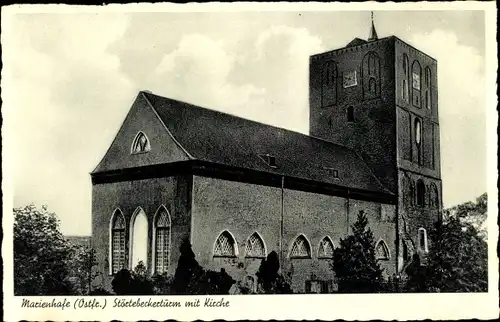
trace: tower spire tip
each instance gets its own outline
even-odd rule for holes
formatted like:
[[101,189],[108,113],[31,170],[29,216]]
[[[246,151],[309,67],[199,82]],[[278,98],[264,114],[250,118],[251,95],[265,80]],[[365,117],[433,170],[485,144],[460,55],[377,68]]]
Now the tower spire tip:
[[378,36],[375,28],[374,21],[374,15],[372,10],[371,12],[371,27],[370,34],[368,40],[369,41],[373,41],[378,40]]

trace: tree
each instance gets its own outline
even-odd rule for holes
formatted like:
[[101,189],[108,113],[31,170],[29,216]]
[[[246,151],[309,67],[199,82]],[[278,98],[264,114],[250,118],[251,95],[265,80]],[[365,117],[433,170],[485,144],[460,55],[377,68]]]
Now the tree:
[[67,295],[71,293],[71,286],[68,280],[68,262],[71,258],[72,250],[68,243],[59,230],[59,221],[55,214],[48,212],[46,205],[39,209],[32,204],[27,206],[13,209],[14,215],[14,289],[15,295]]
[[267,294],[288,294],[292,293],[290,285],[286,282],[283,276],[279,273],[280,265],[278,255],[275,251],[270,252],[267,257],[268,258],[262,260],[257,273],[256,274],[257,278],[257,282],[263,292]]
[[186,237],[181,244],[180,249],[180,255],[175,273],[173,282],[172,289],[175,294],[187,294],[192,277],[196,272],[199,276],[201,268],[196,259],[190,243]]
[[487,212],[487,192],[476,198],[476,202],[470,201],[458,205],[445,210],[446,218],[445,216],[445,221],[452,217],[459,219],[461,222],[468,223],[474,226],[478,231],[480,236],[486,240],[487,234],[486,224]]
[[92,286],[92,281],[99,275],[97,272],[93,271],[93,267],[97,265],[96,254],[95,249],[89,246],[85,245],[73,245],[72,248],[72,255],[69,264],[70,276],[78,278],[79,294],[90,294]]
[[421,266],[417,260],[410,265],[411,269],[407,270],[408,281],[405,287],[406,291],[437,292],[486,292],[488,287],[487,260],[487,244],[473,224],[461,221],[459,217],[449,217],[446,222],[437,223],[430,233],[433,243],[428,255],[428,266]]
[[180,255],[174,278],[172,285],[172,290],[174,294],[204,295],[225,294],[229,294],[229,290],[235,282],[226,272],[223,268],[220,272],[217,272],[204,269],[196,260],[192,247],[188,239],[184,239],[180,247]]
[[383,278],[382,277],[382,270],[375,257],[375,243],[371,229],[367,228],[368,220],[363,211],[360,211],[357,217],[357,221],[352,225],[352,229],[353,233],[345,238],[340,240],[340,246],[334,250],[333,269],[338,282],[338,288],[339,292],[350,293],[372,293],[382,291]]

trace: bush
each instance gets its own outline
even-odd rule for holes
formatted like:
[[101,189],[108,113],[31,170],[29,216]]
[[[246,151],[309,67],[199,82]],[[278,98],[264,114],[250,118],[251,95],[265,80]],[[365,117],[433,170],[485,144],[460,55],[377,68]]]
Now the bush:
[[112,282],[112,287],[115,294],[120,295],[151,295],[155,294],[153,282],[147,275],[147,270],[143,262],[141,260],[135,268],[133,272],[128,271],[130,270],[124,269],[120,270],[115,276]]
[[222,268],[220,272],[205,270],[197,262],[189,240],[185,238],[180,247],[180,255],[177,267],[172,284],[172,290],[174,294],[204,295],[225,294],[229,294],[229,290],[235,282]]
[[267,258],[262,260],[257,273],[256,272],[257,279],[257,283],[261,291],[266,294],[288,294],[292,293],[290,285],[286,282],[283,276],[279,273],[280,265],[278,256],[276,252],[272,250],[272,252],[268,254]]
[[113,292],[117,295],[127,295],[131,294],[132,284],[133,279],[132,275],[129,270],[125,269],[122,269],[116,273],[112,281],[112,286]]
[[174,280],[173,276],[170,276],[166,274],[157,274],[152,277],[152,281],[154,294],[159,295],[164,295],[173,294],[173,280]]

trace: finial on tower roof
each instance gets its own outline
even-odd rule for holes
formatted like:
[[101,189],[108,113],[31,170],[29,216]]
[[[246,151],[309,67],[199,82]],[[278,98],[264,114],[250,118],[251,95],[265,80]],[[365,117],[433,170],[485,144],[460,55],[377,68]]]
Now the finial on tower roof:
[[368,40],[369,41],[373,41],[378,40],[378,36],[374,25],[373,10],[371,13],[371,27],[370,34]]

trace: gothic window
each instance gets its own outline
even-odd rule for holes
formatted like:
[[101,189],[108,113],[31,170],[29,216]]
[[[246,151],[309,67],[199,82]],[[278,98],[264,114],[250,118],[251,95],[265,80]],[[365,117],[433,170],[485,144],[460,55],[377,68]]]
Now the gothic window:
[[431,101],[431,71],[429,67],[426,67],[425,72],[425,104],[426,108],[431,109],[432,102]]
[[412,101],[413,105],[417,107],[421,107],[421,67],[418,61],[414,61],[412,65]]
[[408,91],[408,86],[409,70],[409,66],[408,56],[405,54],[403,54],[403,72],[402,91],[402,96],[404,101],[407,102],[408,102],[408,96],[409,98]]
[[155,216],[154,235],[155,265],[155,274],[162,274],[168,272],[169,262],[170,257],[171,237],[171,223],[170,216],[166,208],[162,205],[158,210]]
[[415,122],[415,143],[418,145],[422,144],[421,143],[421,123],[420,119],[416,119]]
[[354,122],[354,108],[353,106],[349,106],[347,109],[347,121],[350,122]]
[[115,274],[120,270],[125,267],[125,219],[121,211],[118,208],[113,214],[111,221],[111,240],[110,242],[111,250],[110,254],[111,258],[110,262],[111,264],[111,274]]
[[131,252],[130,257],[131,261],[130,266],[133,270],[141,261],[148,268],[147,259],[148,261],[148,219],[143,209],[139,206],[134,213],[131,220],[131,240]]
[[417,206],[423,207],[424,205],[425,207],[425,186],[422,180],[418,180],[417,182],[416,189],[416,200]]
[[422,127],[420,119],[416,118],[415,121],[415,127],[414,125],[415,132],[414,136],[417,149],[416,148],[417,156],[417,160],[418,164],[421,164],[422,159],[421,154],[421,149],[422,143],[421,145],[422,139]]
[[387,245],[384,240],[379,240],[376,245],[375,247],[375,251],[376,259],[379,260],[388,260],[390,257],[389,249]]
[[150,151],[150,144],[148,139],[144,133],[140,131],[141,132],[138,132],[133,142],[131,149],[131,153],[133,154],[144,153]]
[[329,61],[324,64],[322,75],[322,106],[324,107],[334,105],[337,103],[337,80],[338,72],[337,65],[334,61]]
[[409,253],[407,244],[405,240],[403,240],[402,243],[402,254],[403,258],[405,261],[409,260]]
[[365,99],[377,98],[380,94],[380,60],[378,55],[374,52],[368,52],[363,59],[363,93]]
[[290,254],[290,258],[311,258],[311,248],[308,241],[307,240],[304,235],[299,235],[295,240],[292,246]]
[[410,204],[413,205],[415,204],[414,199],[415,201],[415,186],[413,182],[411,182],[410,185]]
[[247,243],[245,249],[246,257],[259,258],[264,258],[266,253],[263,239],[260,236],[257,232],[255,232],[248,238]]
[[325,236],[320,242],[318,248],[318,258],[323,259],[332,259],[333,257],[333,252],[334,250],[333,243],[329,237]]
[[418,230],[418,234],[419,246],[420,250],[427,252],[428,251],[427,234],[426,230],[423,228],[419,228]]
[[213,250],[214,257],[233,257],[237,256],[237,249],[236,242],[232,235],[226,230],[219,235],[215,243],[214,248],[214,252]]
[[372,93],[376,93],[376,83],[374,78],[370,78],[369,83],[369,91]]
[[431,186],[431,198],[430,203],[431,201],[431,206],[438,208],[439,208],[439,195],[438,190],[435,184],[433,183]]

